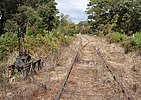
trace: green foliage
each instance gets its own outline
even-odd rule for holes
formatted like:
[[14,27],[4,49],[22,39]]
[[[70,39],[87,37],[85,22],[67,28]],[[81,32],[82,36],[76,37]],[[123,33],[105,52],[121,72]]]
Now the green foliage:
[[[103,24],[105,25],[109,23],[111,24],[115,23],[115,26],[113,27],[114,31],[119,32],[123,32],[129,35],[136,32],[139,31],[140,31],[141,23],[141,12],[140,14],[141,8],[141,1],[139,0],[107,0],[90,0],[90,1],[88,5],[87,11],[86,11],[89,16],[88,17],[90,24],[94,27],[99,28],[97,27],[101,24]],[[132,33],[130,34],[130,31],[132,31]]]
[[127,35],[120,33],[113,33],[110,38],[111,38],[111,42],[121,42],[127,38]]
[[56,15],[58,14],[58,10],[56,9],[56,5],[57,5],[55,1],[54,0],[50,0],[50,2],[44,3],[39,6],[37,11],[38,11],[39,16],[42,18],[42,22],[40,28],[43,28],[49,31],[51,31],[55,26],[56,28],[57,22],[56,24],[56,20],[58,20]]
[[47,45],[48,49],[52,51],[56,51],[57,49],[57,41],[58,39],[54,36],[52,32],[48,33],[50,34],[45,34],[44,39],[43,37],[43,42]]
[[128,39],[124,41],[123,42],[123,46],[126,47],[133,49],[140,49],[141,47],[141,32],[136,32],[134,35],[134,37],[128,37]]
[[[32,35],[32,30],[30,34],[29,33],[25,35],[25,47],[29,52],[32,51],[32,52],[36,50],[36,48],[43,46],[45,47],[46,51],[57,51],[60,46],[61,45],[70,43],[69,42],[69,41],[71,38],[70,34],[63,33],[62,29],[58,28],[57,29],[52,31],[48,33],[48,31],[44,31],[44,33],[40,34],[41,33],[37,33],[35,34],[37,35]],[[0,37],[0,59],[2,59],[6,57],[8,53],[13,52],[15,50],[17,50],[18,44],[17,35],[16,33],[8,32],[6,33],[1,36]],[[42,35],[43,34],[45,35]]]
[[134,36],[133,40],[135,44],[136,46],[137,44],[137,47],[141,48],[141,32],[136,32]]
[[68,25],[66,26],[62,26],[62,30],[61,30],[63,34],[64,32],[64,35],[71,36],[72,36],[77,33],[78,33],[78,29],[76,29],[76,25],[73,23],[68,23]]
[[[0,3],[1,6],[0,7],[4,8],[5,14],[4,27],[5,25],[4,29],[6,33],[0,36],[0,60],[5,57],[11,52],[12,52],[18,48],[18,43],[17,34],[19,29],[23,30],[22,31],[25,35],[25,47],[29,52],[32,51],[36,51],[36,49],[41,47],[47,51],[56,51],[61,45],[68,44],[71,39],[72,36],[76,33],[78,33],[78,29],[76,25],[69,20],[69,16],[67,15],[62,14],[59,16],[57,16],[58,12],[57,7],[56,9],[57,2],[56,4],[55,0],[31,0],[33,1],[27,0],[12,0],[12,2],[9,2],[9,0],[4,0],[3,3]],[[9,7],[4,6],[6,5],[9,5]],[[9,4],[13,4],[14,2],[14,6]],[[8,14],[9,11],[9,16]],[[11,11],[10,9],[11,7]]]
[[18,28],[18,26],[16,22],[12,20],[7,20],[5,24],[5,29],[4,30],[8,32],[13,32],[13,33],[17,32]]
[[134,34],[134,38],[133,36],[129,36],[121,42],[121,43],[125,49],[126,54],[128,52],[135,51],[139,51],[140,53],[141,49],[141,32],[137,32]]
[[[58,13],[58,11],[56,7],[57,3],[53,0],[46,1],[42,0],[33,0],[31,1],[27,0],[21,1],[23,0],[12,0],[12,2],[8,0],[4,0],[3,3],[1,1],[0,6],[1,4],[0,9],[2,6],[3,12],[4,10],[4,15],[2,15],[2,23],[6,24],[5,25],[5,27],[1,29],[5,29],[6,32],[17,32],[17,28],[27,26],[25,27],[36,29],[37,32],[39,28],[40,29],[45,29],[49,31],[57,27],[58,17],[56,16]],[[9,5],[12,4],[14,5]],[[6,6],[7,5],[9,6]]]
[[112,5],[112,2],[114,1],[110,0],[90,0],[89,4],[88,5],[87,11],[86,11],[88,15],[89,22],[91,23],[93,29],[94,28],[96,27],[100,24],[107,24],[112,18],[111,14],[110,13],[110,9]]
[[[88,21],[80,21],[77,25],[80,31],[80,33],[85,34],[91,33],[90,32],[90,24],[89,26]],[[92,30],[94,30],[93,28]]]
[[14,33],[6,32],[8,33],[3,34],[0,38],[0,59],[4,58],[8,53],[8,52],[12,52],[17,45],[18,45],[17,38],[16,34]]
[[67,36],[72,36],[77,33],[79,32],[79,30],[77,26],[78,25],[76,25],[72,22],[70,21],[69,16],[70,15],[66,15],[62,14],[60,16],[60,20],[57,30],[58,32],[62,33]]
[[[90,0],[86,11],[88,15],[88,19],[89,23],[92,27],[92,29],[95,28],[97,28],[99,34],[103,34],[101,35],[104,36],[108,34],[111,34],[109,40],[110,38],[110,42],[119,42],[125,47],[125,51],[126,53],[130,51],[141,51],[141,28],[140,30],[141,24],[141,1],[139,0]],[[134,34],[134,37],[131,36]],[[121,34],[122,33],[124,34]]]
[[39,27],[37,26],[41,24],[39,23],[43,20],[41,19],[43,18],[39,17],[38,12],[34,9],[32,7],[23,5],[24,6],[20,6],[18,9],[19,13],[20,12],[18,16],[19,18],[19,20],[18,20],[20,23],[20,25],[25,25],[25,24],[29,27],[30,27],[34,26],[35,28]]

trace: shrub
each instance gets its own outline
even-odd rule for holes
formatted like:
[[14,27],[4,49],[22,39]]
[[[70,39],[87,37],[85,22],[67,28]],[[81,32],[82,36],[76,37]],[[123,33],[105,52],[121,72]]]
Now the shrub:
[[0,37],[0,59],[4,58],[8,53],[8,52],[12,52],[18,44],[17,38],[17,34],[16,33],[8,32],[6,33],[1,36]]
[[134,36],[134,39],[133,39],[136,45],[136,46],[140,48],[141,46],[141,32],[136,32]]
[[121,42],[128,37],[127,36],[127,35],[120,33],[113,33],[110,37],[110,41],[113,42]]
[[123,45],[125,54],[132,51],[136,49],[136,46],[134,41],[133,38],[129,37],[127,39],[122,42],[122,47]]
[[12,20],[7,20],[5,24],[5,26],[4,30],[8,32],[17,32],[18,28],[18,26],[16,22]]
[[43,39],[43,43],[47,46],[46,47],[48,46],[49,50],[54,51],[58,50],[57,49],[57,39],[58,41],[57,37],[54,36],[52,32],[51,32],[47,34],[46,33]]
[[123,46],[124,46],[126,52],[133,51],[139,51],[140,53],[141,49],[141,32],[136,32],[134,35],[134,37],[130,37],[132,36],[128,37],[128,39],[123,42]]

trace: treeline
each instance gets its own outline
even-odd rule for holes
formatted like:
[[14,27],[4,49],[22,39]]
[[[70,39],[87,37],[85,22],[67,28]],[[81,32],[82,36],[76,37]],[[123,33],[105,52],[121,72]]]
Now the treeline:
[[74,35],[73,34],[78,32],[78,29],[77,29],[75,24],[70,21],[69,22],[68,16],[67,16],[63,14],[59,15],[59,11],[56,7],[57,3],[53,0],[1,0],[0,3],[0,12],[1,16],[2,16],[0,20],[1,22],[0,43],[0,59],[2,59],[10,52],[12,52],[17,49],[18,44],[17,33],[24,33],[25,35],[25,39],[26,43],[25,46],[30,52],[30,50],[35,51],[33,50],[37,47],[43,46],[46,50],[55,50],[59,47],[58,46],[69,41],[70,37]]
[[97,29],[99,34],[106,36],[108,35],[109,39],[109,42],[120,42],[125,48],[125,53],[129,52],[130,51],[139,51],[140,54],[141,50],[141,1],[139,0],[90,0],[86,11],[88,15],[88,19],[89,23],[90,24],[92,29]]
[[[56,15],[58,12],[58,10],[56,8],[57,3],[53,0],[31,0],[33,1],[27,0],[4,0],[3,2],[2,0],[0,4],[2,16],[1,22],[2,20],[2,30],[5,31],[14,31],[16,30],[18,26],[22,26],[26,24],[29,26],[35,27],[35,23],[37,28],[38,27],[41,25],[42,25],[42,28],[47,28],[45,29],[51,30],[56,25],[55,20],[57,20]],[[13,28],[14,26],[14,30]]]

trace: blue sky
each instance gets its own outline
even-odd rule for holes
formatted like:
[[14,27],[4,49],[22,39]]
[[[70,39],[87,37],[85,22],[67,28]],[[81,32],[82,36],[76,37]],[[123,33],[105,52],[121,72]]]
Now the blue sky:
[[56,0],[57,4],[58,3],[57,7],[61,13],[68,14],[70,18],[73,22],[77,23],[82,20],[86,20],[87,18],[87,16],[85,12],[86,8],[87,8],[88,0]]

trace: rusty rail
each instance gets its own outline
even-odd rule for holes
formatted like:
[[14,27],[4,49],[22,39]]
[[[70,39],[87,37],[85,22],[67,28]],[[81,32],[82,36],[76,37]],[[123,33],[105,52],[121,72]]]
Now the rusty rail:
[[[99,50],[97,50],[95,46],[93,46],[94,50],[95,50],[102,60],[104,64],[104,66],[108,69],[111,74],[113,78],[119,86],[121,88],[122,92],[125,96],[126,99],[129,100],[137,100],[134,93],[127,88],[127,86],[129,87],[127,82],[126,81],[122,82],[120,81],[119,77],[115,75],[113,71],[107,62],[102,55]],[[124,85],[125,83],[126,85]],[[123,85],[123,83],[124,83],[124,84]]]
[[54,99],[55,100],[59,100],[63,91],[67,81],[70,75],[76,60],[78,56],[80,51],[89,43],[89,41],[84,45],[82,47],[82,39],[80,36],[79,40],[80,38],[80,41],[78,49],[74,55],[72,59],[70,67],[68,72],[61,85],[58,92],[57,93],[57,94]]

